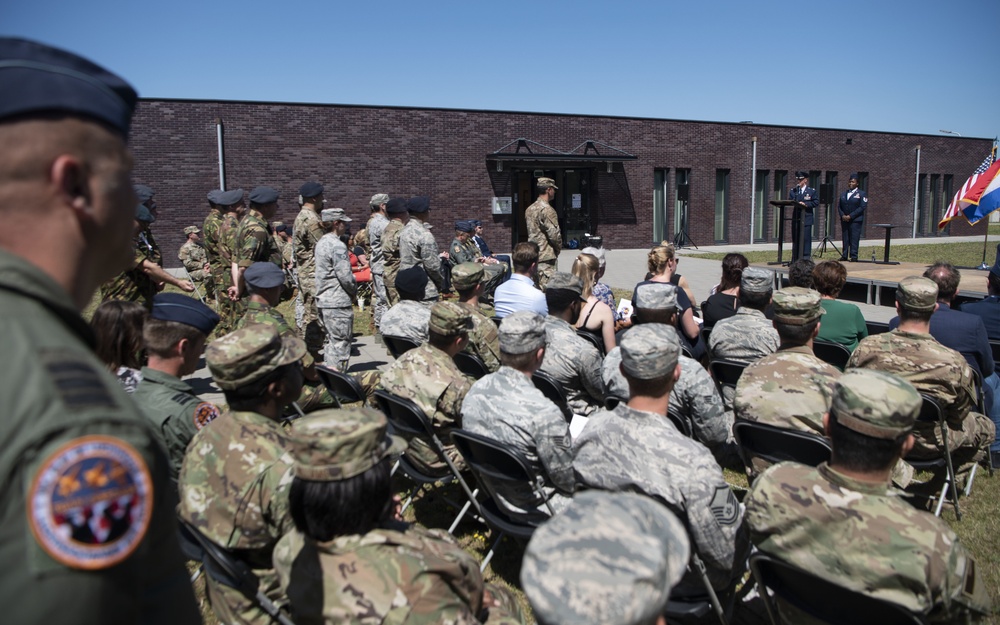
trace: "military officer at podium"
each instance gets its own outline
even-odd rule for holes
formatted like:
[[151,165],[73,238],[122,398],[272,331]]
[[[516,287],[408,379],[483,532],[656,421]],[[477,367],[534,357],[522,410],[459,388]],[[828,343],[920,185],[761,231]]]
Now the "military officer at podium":
[[796,202],[793,211],[792,233],[793,251],[792,259],[811,258],[812,229],[814,221],[814,209],[819,205],[819,196],[816,190],[808,185],[808,173],[804,171],[795,171],[797,184],[789,193],[789,200]]
[[841,261],[849,260],[854,263],[858,260],[858,248],[863,226],[865,212],[868,202],[866,194],[858,185],[858,173],[851,173],[848,183],[848,190],[841,195],[838,206],[842,229],[843,247]]

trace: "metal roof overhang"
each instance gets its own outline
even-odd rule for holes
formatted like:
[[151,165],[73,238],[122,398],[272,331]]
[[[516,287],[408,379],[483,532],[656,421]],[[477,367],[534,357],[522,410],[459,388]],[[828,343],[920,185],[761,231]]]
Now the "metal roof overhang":
[[[619,149],[597,141],[589,140],[583,142],[575,148],[569,151],[563,151],[523,138],[519,138],[510,142],[496,151],[486,155],[486,161],[575,162],[615,162],[636,161],[638,157]],[[513,151],[504,151],[514,145]]]

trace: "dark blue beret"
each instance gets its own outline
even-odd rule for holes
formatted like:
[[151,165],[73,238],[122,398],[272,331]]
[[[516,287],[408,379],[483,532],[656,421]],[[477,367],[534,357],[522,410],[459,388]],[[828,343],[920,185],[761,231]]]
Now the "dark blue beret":
[[478,227],[482,226],[482,222],[481,221],[477,219],[472,219],[474,220],[470,220],[470,221],[474,227]]
[[304,198],[309,198],[316,197],[324,193],[324,189],[323,185],[317,182],[310,181],[303,184],[299,190],[299,194]]
[[188,325],[197,329],[207,336],[211,333],[219,322],[220,318],[212,309],[198,300],[180,293],[161,293],[154,296],[151,314],[151,318],[166,321],[176,322]]
[[426,272],[421,265],[415,265],[407,269],[398,271],[395,281],[395,288],[403,295],[408,295],[407,299],[422,299],[428,282],[428,277]]
[[268,204],[276,202],[279,195],[277,190],[267,186],[258,186],[252,190],[249,196],[250,201],[257,204]]
[[429,196],[416,196],[406,200],[406,210],[411,213],[424,213],[429,211],[430,207],[430,200]]
[[244,193],[243,188],[219,192],[217,196],[218,200],[217,204],[224,206],[229,206],[241,203],[243,201]]
[[407,201],[404,199],[399,197],[390,199],[386,206],[386,212],[390,214],[399,214],[407,212],[407,207],[406,209]]
[[271,262],[264,261],[251,264],[244,272],[244,279],[249,286],[256,288],[272,288],[281,285],[285,282],[285,274],[278,266]]
[[215,189],[207,193],[207,198],[210,203],[215,204],[220,204],[220,195],[224,193],[221,189]]
[[849,177],[849,180],[859,180],[859,175],[856,173],[851,173]]
[[795,172],[795,177],[798,178],[808,178],[808,173],[800,170]]
[[455,229],[459,231],[469,233],[473,232],[475,228],[471,221],[467,220],[459,220],[455,222]]
[[17,116],[54,112],[60,112],[92,118],[104,123],[124,138],[128,135],[132,117],[137,101],[137,94],[133,87],[116,75],[89,61],[69,52],[24,39],[0,37],[0,93],[4,94],[0,101],[0,120]]
[[155,194],[152,188],[146,185],[138,184],[134,184],[133,189],[140,203],[144,203],[151,199]]
[[138,221],[148,223],[153,223],[155,219],[150,210],[143,204],[138,204],[135,210],[135,219]]

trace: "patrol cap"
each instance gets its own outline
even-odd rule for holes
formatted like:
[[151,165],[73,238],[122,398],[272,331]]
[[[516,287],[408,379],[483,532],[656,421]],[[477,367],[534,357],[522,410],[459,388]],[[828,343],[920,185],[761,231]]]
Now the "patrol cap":
[[141,184],[134,184],[133,189],[140,203],[144,203],[150,200],[155,194],[154,190],[149,186]]
[[859,180],[859,176],[858,173],[851,173],[849,177],[849,180],[855,180],[855,181]]
[[515,312],[503,318],[498,331],[500,351],[512,355],[524,354],[546,346],[545,321],[544,317],[534,312],[524,310]]
[[1000,279],[1000,243],[997,246],[997,252],[995,261],[994,265],[990,269],[990,273],[994,275]]
[[808,178],[808,173],[805,171],[799,170],[795,172],[795,178],[798,179]]
[[294,460],[293,469],[295,477],[309,481],[332,482],[346,480],[361,474],[375,466],[384,459],[402,453],[407,447],[406,439],[388,434],[388,421],[383,413],[372,408],[361,407],[357,408],[320,410],[297,422],[289,436]]
[[466,262],[458,265],[453,268],[451,272],[451,282],[454,289],[463,291],[471,289],[486,279],[485,269],[481,263],[471,262]]
[[424,268],[419,265],[415,265],[407,269],[398,271],[395,280],[395,288],[402,294],[409,295],[408,299],[422,299],[428,282],[428,276]]
[[621,362],[624,372],[633,378],[644,380],[660,378],[673,372],[677,365],[680,353],[680,346],[675,337],[670,335],[666,330],[667,326],[663,324],[644,324],[628,329],[620,343]]
[[320,214],[321,221],[326,222],[330,222],[339,221],[347,223],[352,221],[352,219],[346,216],[344,208],[330,208],[328,209],[323,209]]
[[932,312],[937,302],[938,290],[937,284],[928,278],[912,276],[902,279],[897,286],[896,300],[903,309],[916,312]]
[[591,255],[597,258],[601,268],[605,267],[606,265],[605,251],[604,248],[598,248],[591,246],[589,246],[582,249],[580,253]]
[[467,220],[459,220],[455,222],[455,230],[463,232],[470,233],[474,232],[475,228],[471,221]]
[[525,551],[521,572],[521,585],[539,621],[551,625],[636,625],[650,623],[665,609],[672,588],[682,577],[690,558],[690,543],[684,526],[666,507],[647,497],[633,493],[590,490],[575,495],[566,509],[539,527],[534,533]]
[[241,204],[244,199],[244,192],[242,188],[225,191],[220,191],[218,194],[218,200],[217,204],[224,206],[231,206]]
[[150,317],[159,320],[181,323],[195,328],[207,336],[211,334],[220,320],[219,315],[201,301],[180,293],[159,293],[154,296]]
[[879,439],[893,439],[911,430],[919,414],[923,400],[917,390],[907,381],[890,373],[869,369],[849,369],[836,381],[830,412],[835,415],[838,423],[860,434]]
[[300,186],[299,193],[303,198],[309,198],[316,197],[324,193],[324,188],[322,184],[313,181],[309,181]]
[[200,233],[201,229],[196,226],[193,225],[186,227],[182,230],[185,235],[189,235],[193,233]]
[[582,301],[588,301],[583,296],[583,284],[580,278],[571,273],[565,272],[555,272],[547,283],[546,290],[559,289],[571,291],[577,294]]
[[454,336],[466,333],[474,327],[470,312],[466,307],[454,302],[447,301],[435,303],[431,308],[431,314],[429,324],[429,330],[444,336]]
[[537,178],[536,186],[546,188],[550,187],[553,188],[558,189],[553,179],[545,177]]
[[386,212],[390,214],[399,214],[407,212],[407,201],[402,198],[392,198],[387,203]]
[[117,75],[73,53],[36,42],[19,38],[3,37],[0,41],[0,93],[4,94],[0,101],[0,121],[14,117],[55,112],[90,118],[101,122],[124,139],[128,136],[132,117],[137,101],[137,94],[134,88]]
[[377,209],[383,204],[388,203],[390,199],[389,195],[384,193],[378,193],[373,195],[370,201],[370,207],[373,209]]
[[215,189],[208,192],[207,196],[207,200],[212,204],[220,204],[221,195],[224,193],[221,189]]
[[741,292],[760,293],[765,293],[773,290],[773,274],[771,271],[754,267],[746,267],[742,273],[740,287]]
[[205,359],[216,383],[222,390],[235,390],[261,379],[281,366],[301,360],[307,352],[305,343],[296,336],[281,336],[275,327],[267,324],[254,323],[219,338],[209,344],[205,352]]
[[146,223],[153,223],[155,220],[155,218],[147,207],[143,204],[138,204],[135,209],[134,218],[138,221]]
[[251,264],[244,272],[244,280],[250,287],[257,288],[273,288],[284,284],[285,280],[285,274],[278,266],[271,262],[267,261],[259,261]]
[[668,283],[663,283],[651,282],[653,283],[641,284],[636,287],[636,301],[632,303],[635,308],[639,308],[651,310],[663,310],[672,308],[676,309],[678,305],[677,300],[677,287]]
[[801,287],[791,287],[774,292],[773,301],[774,306],[773,319],[779,322],[792,325],[805,325],[822,316],[826,311],[822,308],[820,295],[817,291]]
[[279,195],[278,191],[271,187],[267,186],[257,186],[250,192],[249,199],[250,201],[256,204],[269,204],[277,202]]
[[411,213],[427,213],[430,209],[430,200],[429,196],[415,196],[407,200],[405,206],[407,211]]

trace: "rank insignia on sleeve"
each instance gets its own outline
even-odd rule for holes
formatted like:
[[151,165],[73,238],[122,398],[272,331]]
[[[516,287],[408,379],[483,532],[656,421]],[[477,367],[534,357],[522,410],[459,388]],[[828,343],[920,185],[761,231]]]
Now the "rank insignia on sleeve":
[[104,436],[87,436],[75,439],[57,450],[46,459],[33,480],[27,502],[29,525],[40,546],[56,561],[69,567],[88,570],[103,569],[119,563],[130,555],[144,538],[151,519],[153,490],[151,478],[145,461],[133,447],[120,439]]
[[712,513],[720,524],[725,525],[731,525],[737,521],[738,517],[739,503],[731,489],[727,486],[721,486],[716,488],[710,505]]
[[210,402],[201,402],[195,407],[193,420],[195,427],[199,430],[212,421],[220,416],[219,410],[216,405]]

